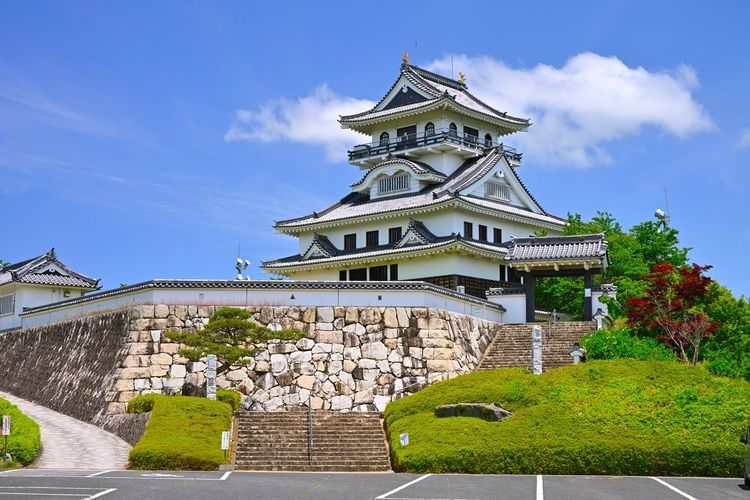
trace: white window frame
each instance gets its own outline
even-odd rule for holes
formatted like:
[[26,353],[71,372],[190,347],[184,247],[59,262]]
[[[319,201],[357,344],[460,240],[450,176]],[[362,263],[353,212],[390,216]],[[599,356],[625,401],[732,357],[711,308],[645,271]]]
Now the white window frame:
[[485,183],[485,195],[486,197],[508,202],[512,201],[511,200],[511,194],[510,185],[498,181],[490,180]]
[[[6,316],[14,314],[15,310],[15,294],[8,294],[6,295],[0,295],[0,316]],[[10,305],[10,309],[4,313],[2,307],[3,301],[8,301]]]

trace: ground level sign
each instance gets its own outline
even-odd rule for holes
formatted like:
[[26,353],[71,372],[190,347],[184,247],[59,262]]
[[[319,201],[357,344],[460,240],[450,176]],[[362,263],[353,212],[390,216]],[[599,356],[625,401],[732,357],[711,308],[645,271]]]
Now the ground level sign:
[[2,418],[2,436],[9,436],[10,434],[10,416],[8,415],[3,415]]

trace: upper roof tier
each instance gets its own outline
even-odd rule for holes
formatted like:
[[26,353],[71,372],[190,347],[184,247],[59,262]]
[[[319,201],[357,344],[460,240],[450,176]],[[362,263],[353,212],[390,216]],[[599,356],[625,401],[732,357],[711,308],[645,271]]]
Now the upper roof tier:
[[59,261],[53,248],[48,252],[37,257],[5,266],[0,266],[0,286],[12,282],[37,285],[48,285],[72,288],[79,288],[89,290],[94,290],[98,288],[99,279],[91,278],[76,272],[69,268]]
[[409,64],[403,63],[399,77],[380,101],[370,110],[351,115],[341,116],[339,120],[343,128],[347,128],[370,135],[385,122],[438,110],[451,110],[462,115],[469,116],[491,126],[499,136],[525,130],[531,125],[530,119],[515,117],[497,110],[480,100],[469,92],[466,84],[431,72]]

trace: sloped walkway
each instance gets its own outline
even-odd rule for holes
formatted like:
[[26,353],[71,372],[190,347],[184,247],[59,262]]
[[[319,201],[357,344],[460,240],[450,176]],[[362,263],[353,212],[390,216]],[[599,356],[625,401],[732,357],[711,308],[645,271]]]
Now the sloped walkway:
[[41,454],[31,466],[38,468],[90,469],[124,469],[127,464],[127,459],[131,446],[116,436],[97,427],[0,391],[0,397],[9,401],[19,407],[22,412],[34,420],[40,425],[42,444]]

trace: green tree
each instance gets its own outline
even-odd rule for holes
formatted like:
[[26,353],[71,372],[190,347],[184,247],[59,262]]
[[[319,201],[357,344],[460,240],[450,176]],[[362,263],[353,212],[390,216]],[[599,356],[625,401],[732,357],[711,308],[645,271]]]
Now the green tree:
[[750,380],[750,302],[746,297],[735,298],[728,289],[715,282],[709,286],[705,305],[703,310],[711,320],[717,322],[719,326],[712,336],[708,338],[702,350],[702,354],[709,370],[718,375],[744,378]]
[[305,336],[304,332],[295,329],[283,330],[273,330],[255,321],[247,310],[236,308],[227,307],[219,309],[213,313],[204,329],[190,332],[169,332],[165,334],[171,341],[178,342],[184,346],[178,353],[192,361],[196,361],[210,354],[216,355],[218,362],[222,364],[217,367],[217,374],[227,371],[232,366],[245,366],[251,361],[253,356],[265,348],[268,341],[273,340],[297,340]]
[[[609,302],[610,316],[621,318],[624,314],[623,305],[631,298],[642,296],[647,283],[641,278],[650,272],[651,267],[659,262],[668,262],[678,268],[687,265],[687,254],[690,248],[683,248],[679,246],[678,230],[650,221],[643,222],[632,227],[629,231],[625,232],[612,214],[599,211],[590,221],[585,221],[580,214],[568,214],[567,224],[563,230],[563,235],[573,235],[603,233],[607,241],[610,265],[603,273],[595,277],[596,283],[613,283],[618,287],[617,300]],[[583,278],[552,278],[539,280],[536,292],[537,302],[541,307],[567,312],[574,319],[581,317],[583,309]]]

